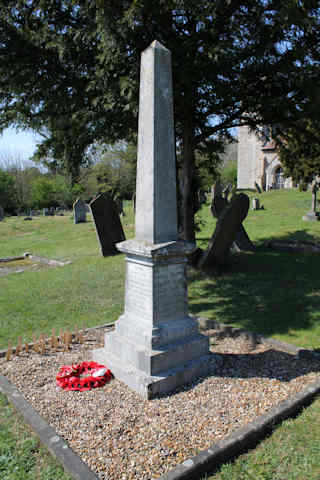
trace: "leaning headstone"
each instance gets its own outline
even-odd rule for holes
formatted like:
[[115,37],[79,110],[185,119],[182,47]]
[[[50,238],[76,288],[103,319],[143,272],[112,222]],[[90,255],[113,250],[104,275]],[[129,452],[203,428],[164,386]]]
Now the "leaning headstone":
[[211,212],[214,217],[217,218],[221,215],[223,211],[229,204],[228,200],[220,195],[214,195],[211,205]]
[[1,222],[4,218],[4,210],[2,206],[0,206],[0,220]]
[[115,201],[118,211],[119,215],[121,216],[125,216],[123,208],[123,200],[121,198],[117,198]]
[[105,256],[117,253],[116,243],[124,241],[125,237],[119,216],[117,206],[108,194],[99,194],[94,200],[90,202],[90,207],[95,225],[96,230],[101,249],[102,256]]
[[209,352],[208,338],[198,332],[198,323],[188,315],[186,271],[187,256],[196,246],[178,240],[175,158],[175,147],[170,52],[155,40],[142,54],[141,68],[136,205],[135,238],[118,244],[118,249],[126,254],[126,275],[125,312],[116,322],[115,331],[105,335],[105,348],[93,351],[93,360],[108,366],[116,378],[120,379],[145,398],[152,398],[159,394],[171,391],[208,373],[215,364],[217,357]]
[[254,183],[256,191],[260,194],[262,193],[262,191],[260,185],[256,182]]
[[[254,245],[250,239],[243,225],[241,224],[234,241],[232,246],[233,250],[238,252],[243,251],[254,251],[255,249]],[[227,208],[230,203],[228,200],[220,195],[216,195],[218,196],[214,196],[211,206],[211,212],[214,217],[219,218],[223,212],[225,208]],[[243,193],[240,195],[245,196],[249,199],[246,194]]]
[[81,199],[77,199],[73,205],[74,221],[75,224],[86,222],[86,204]]
[[316,209],[317,196],[317,192],[319,187],[319,183],[318,180],[314,180],[312,183],[311,187],[312,197],[311,210],[301,218],[305,221],[318,221],[319,219],[319,215]]
[[252,201],[252,210],[260,210],[260,202],[258,198],[253,198]]
[[211,191],[211,195],[212,201],[214,197],[222,196],[222,193],[223,189],[221,184],[219,180],[217,180],[213,186],[212,184]]
[[209,269],[216,265],[221,265],[225,263],[227,259],[232,245],[235,240],[243,221],[247,215],[249,207],[249,197],[241,192],[239,195],[234,195],[230,203],[223,211],[219,218],[214,232],[207,249],[199,260],[198,267],[202,269]]

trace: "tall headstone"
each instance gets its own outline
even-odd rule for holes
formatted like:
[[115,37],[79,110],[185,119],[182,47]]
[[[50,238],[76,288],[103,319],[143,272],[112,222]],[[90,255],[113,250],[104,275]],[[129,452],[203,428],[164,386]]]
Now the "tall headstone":
[[317,193],[320,185],[319,178],[317,178],[317,179],[313,181],[311,185],[312,199],[311,206],[311,210],[301,218],[305,221],[318,221],[319,219],[319,215],[317,211],[317,204],[316,206],[317,200]]
[[0,206],[0,220],[1,222],[4,218],[4,210],[2,206]]
[[74,221],[75,224],[86,222],[86,206],[85,202],[80,199],[77,199],[73,205]]
[[106,256],[111,254],[118,253],[116,247],[116,243],[124,241],[125,237],[119,216],[118,209],[116,204],[108,194],[99,194],[90,204],[91,211],[93,217],[102,255]]
[[169,392],[180,386],[208,373],[216,361],[209,351],[208,337],[199,334],[197,322],[188,315],[186,271],[186,255],[194,251],[195,245],[178,240],[176,193],[175,148],[170,51],[155,40],[142,54],[141,67],[136,204],[135,238],[118,244],[118,249],[126,254],[126,277],[125,310],[116,323],[115,331],[105,335],[105,347],[93,352],[93,359],[108,366],[114,375],[145,398],[151,398],[161,393]]

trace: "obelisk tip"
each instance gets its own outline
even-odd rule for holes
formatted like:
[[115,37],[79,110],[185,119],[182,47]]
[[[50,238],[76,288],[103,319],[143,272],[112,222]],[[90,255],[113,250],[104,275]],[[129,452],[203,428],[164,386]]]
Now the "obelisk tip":
[[168,51],[168,49],[162,44],[157,40],[155,40],[151,43],[150,47],[156,49],[162,49]]

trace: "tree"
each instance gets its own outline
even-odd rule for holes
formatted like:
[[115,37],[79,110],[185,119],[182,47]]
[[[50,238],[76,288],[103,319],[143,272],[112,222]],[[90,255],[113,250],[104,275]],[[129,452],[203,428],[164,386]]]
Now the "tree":
[[86,150],[95,140],[110,144],[120,139],[132,140],[137,132],[138,95],[140,54],[155,38],[172,51],[173,64],[175,126],[178,149],[181,153],[182,223],[185,240],[194,241],[194,187],[197,173],[195,153],[200,152],[209,162],[214,159],[217,145],[236,125],[249,124],[253,129],[262,124],[280,123],[287,128],[299,119],[317,116],[318,110],[310,99],[319,98],[319,61],[320,57],[319,0],[298,1],[294,0],[209,0],[200,2],[193,0],[79,0],[0,0],[0,112],[0,129],[12,123],[40,130],[47,129],[48,139],[54,146],[52,159],[71,171],[74,179],[85,157]]
[[0,169],[0,205],[5,211],[12,214],[16,206],[15,191],[15,184],[13,176],[4,170]]
[[60,175],[42,175],[31,182],[30,189],[31,187],[31,197],[30,201],[32,206],[39,208],[63,206],[71,206],[77,195],[74,191],[68,179]]
[[279,150],[279,157],[284,169],[285,176],[290,176],[297,183],[304,185],[311,183],[314,177],[320,174],[320,121],[313,121],[308,120],[300,122],[301,128],[292,128],[286,131],[282,131],[282,136],[278,138]]

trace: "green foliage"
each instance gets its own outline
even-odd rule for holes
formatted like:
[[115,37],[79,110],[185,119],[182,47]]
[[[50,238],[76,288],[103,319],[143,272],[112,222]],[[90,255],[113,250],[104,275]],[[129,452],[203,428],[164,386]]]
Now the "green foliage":
[[236,160],[231,162],[227,163],[223,168],[220,175],[221,184],[226,185],[230,183],[233,185],[237,185],[237,164]]
[[170,0],[163,2],[152,0],[82,1],[2,0],[0,4],[0,114],[0,129],[12,124],[33,128],[44,135],[45,140],[38,150],[38,157],[46,162],[56,172],[67,171],[73,183],[77,182],[81,166],[86,165],[89,146],[98,141],[111,144],[121,139],[132,140],[136,136],[138,103],[140,53],[156,38],[172,51],[176,139],[182,154],[182,221],[186,238],[193,240],[193,215],[194,193],[191,180],[197,175],[195,152],[200,151],[209,158],[223,134],[228,137],[231,128],[248,122],[253,128],[262,123],[270,124],[276,122],[288,125],[298,118],[317,116],[319,57],[319,0],[303,3],[292,0],[277,3],[273,0],[229,1]]
[[15,184],[13,176],[6,172],[0,169],[0,205],[6,212],[11,213],[16,206],[15,195]]
[[320,175],[320,121],[304,121],[298,122],[296,126],[284,132],[280,143],[279,154],[281,162],[285,169],[285,174],[292,177],[295,182],[300,183],[303,189],[307,184],[312,182],[314,176]]
[[124,199],[131,199],[135,191],[136,175],[136,169],[137,149],[135,145],[131,143],[120,142],[114,145],[101,145],[96,147],[95,152],[95,165],[89,169],[85,169],[80,182],[83,187],[85,198],[93,198],[97,193],[108,192],[113,198],[118,197]]
[[74,186],[72,189],[70,182],[64,177],[60,175],[50,176],[42,175],[31,182],[31,189],[30,202],[33,207],[42,208],[54,206],[71,206],[77,195],[82,189],[78,186]]

